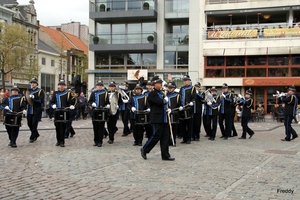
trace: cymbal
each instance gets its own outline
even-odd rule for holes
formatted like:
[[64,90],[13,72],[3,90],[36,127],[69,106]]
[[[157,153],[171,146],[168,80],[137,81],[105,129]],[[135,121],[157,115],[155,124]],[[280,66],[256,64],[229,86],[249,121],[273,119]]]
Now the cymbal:
[[26,100],[28,103],[28,105],[29,103],[32,107],[34,103],[33,101],[30,97],[30,92],[28,89],[25,94]]

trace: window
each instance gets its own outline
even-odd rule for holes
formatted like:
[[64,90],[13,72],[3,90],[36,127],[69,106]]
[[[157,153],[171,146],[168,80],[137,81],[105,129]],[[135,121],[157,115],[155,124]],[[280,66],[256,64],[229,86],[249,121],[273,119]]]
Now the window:
[[156,66],[156,54],[154,53],[144,53],[143,56],[143,65],[152,66]]
[[267,63],[267,57],[265,56],[248,56],[248,64],[249,66],[262,65],[266,65]]
[[284,56],[279,56],[275,55],[277,56],[269,56],[269,60],[268,58],[269,64],[271,66],[284,66],[288,65],[289,61],[289,59],[288,55]]
[[292,64],[295,65],[299,65],[300,63],[300,55],[293,55],[292,58]]
[[54,67],[55,65],[55,61],[53,60],[51,60],[51,66]]
[[244,69],[226,69],[226,77],[244,77]]
[[236,56],[232,57],[228,56],[227,58],[226,56],[226,66],[245,66],[245,57],[243,56]]
[[42,58],[42,65],[46,65],[46,58]]
[[124,65],[124,54],[112,54],[111,57],[111,65]]
[[224,57],[207,57],[207,66],[224,66]]
[[180,65],[188,65],[188,52],[178,52],[177,57],[177,64]]
[[127,65],[140,65],[141,63],[141,54],[127,54]]
[[224,69],[206,69],[206,77],[224,77]]
[[96,60],[95,58],[96,62],[95,64],[98,65],[109,65],[109,54],[99,54],[97,55],[96,56]]
[[125,24],[112,24],[112,44],[125,44],[125,32],[126,34],[125,28]]
[[269,68],[268,71],[268,76],[271,77],[284,77],[288,76],[288,68]]
[[165,52],[164,59],[165,66],[166,65],[175,65],[176,63],[176,52]]
[[256,69],[247,69],[247,77],[266,77],[266,69],[264,68],[256,68],[258,69],[254,68]]

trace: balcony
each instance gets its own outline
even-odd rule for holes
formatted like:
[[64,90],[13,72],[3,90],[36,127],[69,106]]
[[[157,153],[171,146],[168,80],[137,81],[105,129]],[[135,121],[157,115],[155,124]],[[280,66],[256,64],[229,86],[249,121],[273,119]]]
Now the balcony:
[[95,3],[90,1],[89,15],[90,19],[92,19],[98,22],[102,22],[121,21],[119,20],[126,21],[136,19],[157,19],[157,0],[149,0],[146,2],[143,0],[96,0]]
[[97,37],[99,38],[99,42],[93,43],[94,39],[94,36],[90,36],[90,42],[89,49],[90,51],[105,52],[156,52],[157,46],[157,36],[156,32],[153,32],[149,33],[138,33],[116,34],[106,34],[98,35]]
[[166,0],[165,3],[165,17],[166,19],[179,18],[188,18],[189,16],[189,0]]
[[[217,4],[223,4],[238,3],[242,3],[255,2],[259,2],[263,0],[206,0],[206,5]],[[267,1],[279,1],[277,0],[264,0]]]

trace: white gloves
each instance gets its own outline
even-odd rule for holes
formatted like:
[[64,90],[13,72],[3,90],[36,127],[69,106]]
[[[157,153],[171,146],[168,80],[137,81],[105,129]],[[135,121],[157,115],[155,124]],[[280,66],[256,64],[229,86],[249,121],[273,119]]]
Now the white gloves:
[[146,111],[146,112],[150,112],[150,108],[149,107]]
[[200,91],[196,90],[196,94],[200,93],[198,92]]
[[167,96],[163,99],[167,102],[165,103],[168,103],[169,99]]
[[75,107],[76,106],[72,105],[70,107],[71,110],[75,109]]
[[92,104],[92,107],[97,107],[96,103],[94,101]]
[[119,109],[119,107],[120,106],[116,105],[116,109]]
[[109,103],[107,106],[106,104],[106,108],[109,109],[110,107]]
[[222,94],[223,98],[226,98],[226,95],[224,94]]
[[171,109],[169,109],[171,108],[167,109],[168,114],[172,113],[171,112]]
[[35,95],[30,94],[29,97],[32,99],[36,98],[33,96]]
[[23,110],[23,114],[26,115],[27,113],[27,111],[25,110]]
[[132,112],[135,112],[136,110],[135,106],[134,108],[133,106],[131,109]]
[[194,105],[192,101],[191,103],[190,101],[189,106],[193,106]]
[[124,99],[122,99],[123,103],[128,103],[128,100]]
[[52,107],[54,109],[56,109],[56,104],[53,104]]
[[208,101],[207,104],[209,106],[213,105],[212,104],[212,102]]
[[181,105],[179,108],[179,111],[182,111],[183,109],[183,107]]
[[9,106],[5,106],[4,110],[5,109],[6,110],[10,110]]

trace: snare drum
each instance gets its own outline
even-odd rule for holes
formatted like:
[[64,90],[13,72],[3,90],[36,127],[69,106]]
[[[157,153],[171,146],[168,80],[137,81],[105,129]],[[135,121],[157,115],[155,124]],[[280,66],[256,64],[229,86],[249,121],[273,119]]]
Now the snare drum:
[[175,124],[179,123],[179,113],[177,112],[172,111],[170,114],[170,120],[171,124]]
[[136,114],[136,125],[143,125],[151,123],[149,121],[149,112],[142,111],[138,111]]
[[19,114],[11,113],[7,113],[5,117],[5,125],[9,126],[13,126],[18,127],[16,126],[21,126],[21,122],[22,116]]
[[192,118],[192,109],[188,108],[185,108],[181,111],[179,111],[179,119],[182,120],[186,120]]
[[55,109],[54,116],[54,120],[55,118],[54,122],[57,122],[66,123],[70,121],[70,110],[68,109],[64,110],[66,109]]
[[102,108],[98,108],[94,110],[93,111],[93,116],[92,121],[104,122],[108,120],[108,109]]

